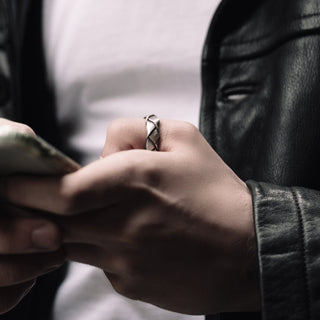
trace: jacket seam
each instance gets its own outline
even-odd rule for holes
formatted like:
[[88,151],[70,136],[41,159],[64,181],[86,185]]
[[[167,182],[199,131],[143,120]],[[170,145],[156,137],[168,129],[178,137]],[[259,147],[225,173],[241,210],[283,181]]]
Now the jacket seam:
[[[255,183],[254,187],[250,186],[251,190],[253,197],[252,196],[254,215],[253,213],[254,224],[256,235],[256,240],[259,268],[259,278],[260,286],[261,304],[263,319],[267,318],[266,317],[266,315],[265,296],[264,281],[263,276],[264,278],[263,268],[263,264],[261,250],[261,234],[259,230],[260,224],[258,213],[259,209],[259,200],[260,198],[261,200],[263,191],[260,183]],[[255,196],[253,191],[255,186]],[[257,201],[253,198],[256,197]]]
[[[249,44],[261,41],[262,40],[269,38],[272,36],[273,36],[274,32],[271,31],[261,36],[245,41],[238,42],[234,42],[230,41],[222,42],[221,46],[224,47],[240,45]],[[284,24],[283,28],[287,28],[297,21],[306,19],[314,17],[319,17],[320,15],[320,13],[313,13],[315,14],[310,14],[301,16],[296,18],[291,19],[288,23]],[[316,26],[314,29],[318,29]]]
[[305,281],[306,298],[305,301],[307,306],[306,310],[307,314],[307,319],[311,319],[311,310],[310,308],[311,304],[310,293],[309,295],[310,289],[310,282],[308,276],[307,270],[306,253],[306,234],[303,221],[303,217],[300,203],[299,202],[297,192],[292,188],[291,188],[297,212],[299,227],[301,231],[302,236],[300,242],[302,250],[303,266],[303,277]]

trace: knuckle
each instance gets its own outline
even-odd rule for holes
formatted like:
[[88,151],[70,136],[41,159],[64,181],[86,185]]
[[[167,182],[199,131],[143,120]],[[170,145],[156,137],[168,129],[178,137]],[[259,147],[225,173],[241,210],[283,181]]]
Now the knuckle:
[[198,133],[198,129],[192,124],[187,122],[182,122],[181,125],[181,131],[188,137],[192,137],[196,134]]
[[127,278],[133,279],[139,276],[144,274],[144,267],[140,267],[144,264],[142,263],[140,258],[138,258],[136,254],[131,254],[133,253],[126,252],[125,256],[123,255],[117,257],[113,257],[110,262],[110,266],[112,270],[114,270],[117,274],[121,274]]
[[124,150],[133,149],[144,149],[145,135],[145,131],[141,128],[144,128],[144,119],[129,119],[121,118],[113,120],[109,125],[108,124],[106,141],[107,145],[112,146],[116,149]]
[[119,256],[117,257],[113,257],[112,262],[112,269],[117,271],[119,273],[125,275],[129,275],[131,272],[131,263],[130,263],[128,258],[127,257]]
[[199,131],[196,126],[188,122],[180,121],[176,121],[174,125],[171,130],[171,135],[176,138],[185,140],[186,139],[188,140],[193,139],[193,138],[198,136]]
[[122,136],[123,133],[126,128],[127,125],[126,124],[127,120],[125,119],[114,119],[116,120],[112,120],[108,126],[107,131],[107,136],[110,138]]
[[141,258],[141,244],[136,245],[135,241],[131,241],[131,240],[127,238],[130,241],[126,242],[130,245],[130,250],[127,250],[120,255],[112,257],[112,263],[111,268],[116,271],[116,273],[123,275],[127,278],[132,279],[137,279],[144,275],[149,273],[148,267],[146,267],[145,259]]
[[106,135],[105,143],[102,152],[102,157],[104,157],[108,156],[108,155],[116,152],[119,151],[119,142],[118,140],[123,138],[123,135],[119,134],[119,133],[121,126],[121,121],[118,119],[111,121],[107,128]]

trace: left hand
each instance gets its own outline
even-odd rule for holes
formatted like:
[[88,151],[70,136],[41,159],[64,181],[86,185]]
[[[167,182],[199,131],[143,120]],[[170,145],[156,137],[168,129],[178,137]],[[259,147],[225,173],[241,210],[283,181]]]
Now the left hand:
[[228,167],[208,144],[196,128],[184,122],[165,120],[161,122],[161,139],[160,152],[143,151],[145,139],[145,120],[118,120],[111,125],[103,152],[104,158],[89,165],[74,173],[59,177],[16,177],[6,180],[3,184],[7,200],[15,204],[54,213],[59,216],[57,220],[65,230],[64,239],[69,259],[98,266],[104,270],[116,290],[126,296],[148,302],[167,309],[183,313],[202,314],[231,311],[249,311],[259,309],[259,285],[257,277],[257,257],[249,255],[250,243],[255,250],[255,239],[251,199],[251,195],[245,183]]

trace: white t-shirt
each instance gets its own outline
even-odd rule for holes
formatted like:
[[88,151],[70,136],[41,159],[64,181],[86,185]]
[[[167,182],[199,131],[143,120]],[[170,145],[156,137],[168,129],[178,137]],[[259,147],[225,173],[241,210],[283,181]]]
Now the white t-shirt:
[[[202,48],[210,21],[220,0],[116,0],[45,0],[43,12],[44,18],[44,44],[49,77],[56,96],[58,120],[67,148],[81,155],[82,165],[98,159],[104,143],[107,126],[112,119],[122,117],[136,117],[141,118],[147,114],[155,113],[161,118],[173,118],[198,124],[198,119],[201,91],[200,69]],[[196,318],[168,312],[144,303],[129,300],[115,293],[101,270],[80,264],[72,263],[67,278],[59,290],[55,303],[54,320],[108,320],[175,319],[183,320]]]

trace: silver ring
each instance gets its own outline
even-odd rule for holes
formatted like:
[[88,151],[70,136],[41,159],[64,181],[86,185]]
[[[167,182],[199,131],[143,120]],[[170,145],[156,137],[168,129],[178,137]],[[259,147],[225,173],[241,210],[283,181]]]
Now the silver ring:
[[159,118],[156,115],[152,114],[153,115],[148,115],[143,118],[146,120],[146,126],[147,134],[145,147],[147,150],[154,151],[159,151],[160,135],[160,129],[159,131],[160,122]]

